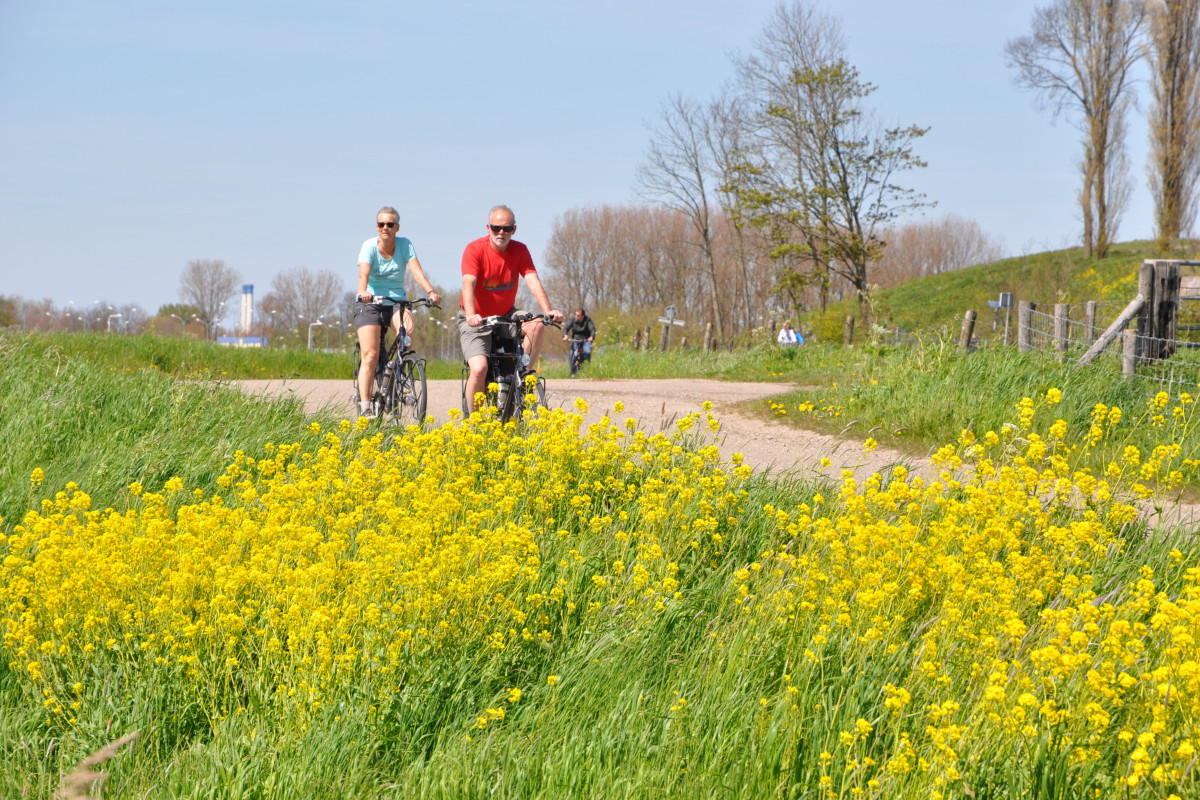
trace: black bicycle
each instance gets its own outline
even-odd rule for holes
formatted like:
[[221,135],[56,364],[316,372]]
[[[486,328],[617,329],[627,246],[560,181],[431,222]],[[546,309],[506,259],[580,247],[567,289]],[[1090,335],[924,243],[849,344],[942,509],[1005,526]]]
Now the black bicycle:
[[[529,369],[529,358],[523,351],[522,324],[536,320],[553,327],[561,327],[549,314],[499,315],[484,317],[479,330],[492,333],[493,348],[488,357],[488,368],[485,382],[487,403],[496,409],[497,416],[502,422],[511,419],[521,420],[524,413],[526,396],[533,394],[537,406],[546,407],[546,391],[544,378]],[[464,417],[470,414],[466,388],[469,369],[464,365],[462,376],[462,408]]]
[[569,365],[570,369],[570,376],[575,377],[586,359],[584,348],[588,340],[585,338],[572,338],[569,340],[570,346]]
[[[400,425],[422,424],[425,418],[428,401],[425,362],[411,348],[411,338],[402,323],[397,334],[389,344],[388,337],[389,326],[380,326],[380,354],[375,373],[375,389],[372,399],[376,413],[380,418],[389,415]],[[374,298],[370,305],[387,305],[395,308],[393,314],[424,307],[441,308],[424,298],[412,301],[398,300],[391,298]],[[354,366],[354,397],[356,401],[360,399],[358,379],[362,361],[360,346],[356,343]]]

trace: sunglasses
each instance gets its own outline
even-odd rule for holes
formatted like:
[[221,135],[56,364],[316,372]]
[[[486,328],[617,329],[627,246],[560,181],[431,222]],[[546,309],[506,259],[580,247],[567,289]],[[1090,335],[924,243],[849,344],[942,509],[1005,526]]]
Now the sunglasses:
[[397,226],[397,222],[377,222],[377,227],[382,228],[389,228],[387,229],[393,228]]
[[493,234],[498,234],[502,232],[509,233],[515,232],[516,224],[506,225],[495,225],[489,224],[488,226]]

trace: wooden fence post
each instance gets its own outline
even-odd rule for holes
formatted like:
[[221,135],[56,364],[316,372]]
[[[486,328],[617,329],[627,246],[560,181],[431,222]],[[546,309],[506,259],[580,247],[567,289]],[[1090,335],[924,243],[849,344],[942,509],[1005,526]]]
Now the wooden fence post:
[[847,316],[845,319],[844,340],[844,344],[848,346],[853,343],[854,323],[854,316]]
[[1054,307],[1054,326],[1055,346],[1057,351],[1065,357],[1068,348],[1069,340],[1069,305],[1064,303],[1056,303]]
[[650,324],[645,326],[643,336],[644,350],[648,352],[651,347],[651,328]]
[[1096,330],[1096,319],[1098,304],[1096,301],[1087,301],[1085,305],[1085,335],[1087,343],[1090,346],[1095,340],[1097,335]]
[[713,325],[711,322],[706,324],[704,342],[704,351],[709,352],[715,350],[715,344],[713,340]]
[[1135,373],[1138,356],[1138,335],[1136,330],[1132,328],[1125,328],[1123,335],[1122,374],[1125,378],[1132,377]]
[[977,312],[973,309],[965,312],[960,334],[959,345],[964,349],[969,349],[977,316]]
[[669,338],[671,325],[668,323],[664,323],[661,330],[658,348],[660,352],[666,352],[669,344]]
[[642,332],[640,328],[635,330],[633,341],[633,349],[635,352],[642,350]]
[[1158,261],[1155,266],[1155,289],[1156,301],[1154,335],[1157,340],[1155,349],[1156,357],[1160,359],[1168,358],[1174,355],[1177,335],[1177,312],[1179,305],[1180,277],[1179,261]]
[[1029,352],[1032,348],[1032,314],[1036,307],[1032,301],[1023,301],[1018,304],[1018,328],[1017,337],[1019,354]]
[[681,352],[687,349],[688,345],[688,339],[686,336],[682,336],[680,343],[680,350]]
[[1138,293],[1145,301],[1138,314],[1136,330],[1139,335],[1137,342],[1138,346],[1138,359],[1147,360],[1152,356],[1146,350],[1154,334],[1153,329],[1154,310],[1156,306],[1155,297],[1154,263],[1149,261],[1143,261],[1139,271]]

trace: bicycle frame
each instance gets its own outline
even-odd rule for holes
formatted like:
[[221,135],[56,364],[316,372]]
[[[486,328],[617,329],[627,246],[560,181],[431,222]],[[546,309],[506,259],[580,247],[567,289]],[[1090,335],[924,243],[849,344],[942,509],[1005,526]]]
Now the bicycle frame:
[[[520,419],[523,412],[525,389],[525,379],[529,371],[523,344],[523,324],[536,319],[549,326],[559,327],[548,315],[525,314],[521,315],[499,315],[485,318],[482,327],[492,327],[493,347],[488,355],[485,388],[494,384],[498,387],[494,395],[488,391],[488,403],[494,405],[501,420],[505,421],[514,417]],[[531,387],[539,405],[546,406],[545,381],[539,375]],[[462,405],[464,416],[469,415],[469,404],[466,395],[466,385],[469,369],[464,365],[462,377]],[[497,328],[503,325],[512,326],[514,337],[498,335]]]
[[[371,399],[379,415],[391,414],[399,422],[407,413],[413,416],[412,422],[420,423],[424,417],[427,401],[426,394],[425,361],[410,350],[411,340],[402,318],[396,334],[389,344],[388,337],[389,324],[380,326],[380,338],[379,357],[375,366],[374,390]],[[395,300],[391,298],[378,298],[371,305],[390,305],[400,314],[422,307],[438,307],[424,298],[413,301]],[[354,377],[356,399],[361,400],[361,388],[358,384],[358,369]],[[361,353],[356,343],[356,363],[360,363]]]
[[568,363],[571,376],[575,376],[585,360],[584,347],[588,340],[585,338],[571,338],[569,341],[570,347]]

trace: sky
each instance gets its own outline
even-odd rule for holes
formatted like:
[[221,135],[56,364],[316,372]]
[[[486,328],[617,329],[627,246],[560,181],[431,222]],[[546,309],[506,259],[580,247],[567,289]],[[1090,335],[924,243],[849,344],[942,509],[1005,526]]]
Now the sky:
[[[98,301],[150,309],[179,300],[179,276],[190,259],[222,259],[263,297],[276,273],[295,267],[335,270],[354,290],[359,246],[374,234],[375,212],[394,205],[431,281],[456,289],[463,246],[483,233],[489,207],[504,202],[517,212],[519,233],[539,265],[557,214],[581,207],[639,202],[634,177],[648,150],[648,132],[666,99],[676,92],[706,102],[734,77],[731,56],[749,51],[776,3],[759,0],[512,0],[506,3],[273,0],[206,0],[202,3],[119,0],[0,0],[0,293],[86,306]],[[951,213],[974,220],[1012,256],[1076,245],[1082,228],[1076,204],[1080,134],[1066,118],[1055,119],[1014,83],[1003,59],[1004,42],[1027,32],[1036,2],[843,0],[813,3],[841,20],[849,61],[878,88],[870,101],[884,122],[930,127],[915,149],[929,166],[901,177],[937,204],[925,218]],[[1135,190],[1117,238],[1149,238],[1152,233],[1152,200],[1145,186],[1146,128],[1143,116],[1133,116],[1128,144]]]

